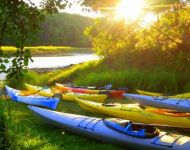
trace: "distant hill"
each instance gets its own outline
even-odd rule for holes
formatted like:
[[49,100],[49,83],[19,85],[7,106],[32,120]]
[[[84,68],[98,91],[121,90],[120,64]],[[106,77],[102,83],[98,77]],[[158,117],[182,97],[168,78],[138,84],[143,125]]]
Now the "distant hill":
[[92,25],[93,21],[91,18],[78,15],[64,13],[60,13],[50,16],[48,16],[45,21],[41,26],[41,31],[39,32],[37,37],[38,37],[33,44],[34,45],[53,45],[60,46],[62,45],[80,47],[89,47],[90,45],[88,38],[83,35],[83,32],[86,27]]
[[[50,16],[47,16],[45,20],[41,25],[41,30],[37,33],[32,34],[32,35],[28,41],[27,39],[26,45],[29,46],[47,45],[47,46],[51,45],[56,46],[63,46],[84,47],[88,47],[92,46],[88,38],[83,35],[83,32],[86,27],[92,25],[94,20],[94,19],[87,17],[82,16],[73,14],[62,13],[58,13]],[[13,38],[8,36],[3,40],[3,45],[13,45],[15,44]]]

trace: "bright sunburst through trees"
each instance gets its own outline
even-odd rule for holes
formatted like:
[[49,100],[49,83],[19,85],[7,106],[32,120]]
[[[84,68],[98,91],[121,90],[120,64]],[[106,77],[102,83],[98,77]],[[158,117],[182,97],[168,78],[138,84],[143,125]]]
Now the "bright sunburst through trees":
[[[155,65],[174,68],[173,69],[187,70],[187,64],[189,67],[190,55],[190,47],[189,43],[190,35],[190,18],[188,14],[190,13],[190,9],[188,4],[184,2],[172,3],[175,1],[155,1],[152,4],[151,1],[146,1],[146,5],[137,1],[130,2],[126,1],[120,1],[119,5],[115,8],[111,8],[115,10],[115,15],[118,18],[122,18],[124,19],[114,20],[113,17],[109,17],[101,19],[92,27],[87,28],[85,32],[91,39],[93,44],[94,50],[101,55],[103,55],[108,59],[112,60],[123,61],[119,64],[127,64],[130,66],[132,65],[140,67],[150,66],[155,67]],[[119,57],[119,60],[115,59]]]
[[116,19],[123,19],[127,21],[129,20],[133,20],[138,18],[143,12],[143,9],[146,5],[145,1],[141,0],[132,0],[134,1],[127,0],[123,0],[119,2],[116,7],[115,14]]

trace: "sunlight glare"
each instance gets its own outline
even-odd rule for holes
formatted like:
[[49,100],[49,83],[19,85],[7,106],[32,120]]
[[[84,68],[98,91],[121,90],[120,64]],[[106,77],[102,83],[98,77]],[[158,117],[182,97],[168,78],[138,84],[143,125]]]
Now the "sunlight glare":
[[142,0],[121,0],[116,9],[115,14],[115,18],[118,19],[123,19],[127,21],[128,20],[134,20],[138,18],[141,14],[143,11],[144,6],[145,8],[145,2]]
[[144,27],[148,27],[152,25],[152,23],[156,22],[157,20],[157,16],[153,13],[148,13],[146,14],[145,14],[142,20],[142,22],[141,26]]

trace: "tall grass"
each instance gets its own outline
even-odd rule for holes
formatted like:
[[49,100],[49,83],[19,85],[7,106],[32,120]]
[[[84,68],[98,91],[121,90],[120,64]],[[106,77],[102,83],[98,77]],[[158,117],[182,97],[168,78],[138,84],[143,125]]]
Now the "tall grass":
[[101,65],[101,60],[99,61],[93,61],[80,64],[79,64],[67,69],[60,70],[53,72],[43,74],[41,77],[43,81],[49,84],[54,84],[54,83],[59,81],[60,82],[69,82],[74,80],[77,76],[83,78],[85,74],[88,74],[89,70],[94,69],[96,69],[97,72],[100,68],[102,71],[103,67],[99,66]]
[[10,111],[9,110],[8,104],[6,100],[7,99],[2,98],[2,95],[0,95],[0,149],[9,149],[10,145],[9,139],[8,136],[8,129],[6,125],[7,120],[6,115],[9,114]]
[[35,85],[41,85],[42,80],[40,78],[38,73],[31,71],[27,71],[29,72],[24,73],[23,77],[19,78],[20,79],[15,78],[9,79],[11,80],[7,80],[3,83],[10,86],[14,88],[22,89],[25,88],[24,83],[29,83]]
[[129,92],[135,92],[136,89],[148,90],[149,91],[162,92],[168,94],[173,94],[186,92],[190,92],[190,79],[188,73],[183,73],[175,71],[169,71],[165,69],[161,68],[157,68],[150,70],[143,70],[131,68],[125,69],[113,69],[109,67],[100,61],[94,61],[74,66],[68,69],[62,70],[57,71],[45,74],[42,75],[43,81],[47,84],[52,85],[56,82],[66,83],[67,82],[72,82],[78,85],[88,85],[103,86],[110,83],[113,85],[113,88],[128,87]]
[[129,92],[134,92],[138,89],[151,91],[160,92],[167,94],[174,94],[179,93],[190,92],[190,83],[189,72],[181,74],[181,72],[173,71],[169,71],[162,68],[157,68],[150,70],[143,70],[131,68],[125,69],[113,69],[102,63],[102,59],[98,61],[94,61],[81,64],[75,65],[69,68],[50,72],[48,73],[40,73],[40,74],[30,71],[24,75],[24,76],[21,80],[15,79],[11,79],[13,80],[7,82],[7,84],[13,87],[16,87],[21,89],[24,88],[24,83],[26,82],[35,85],[47,86],[46,85],[52,86],[55,82],[64,83],[70,82],[74,83],[78,85],[88,85],[101,87],[107,84],[112,84],[114,89],[122,87],[127,87],[129,90]]
[[155,72],[149,73],[151,72],[145,71],[144,72],[134,69],[127,69],[129,70],[121,71],[110,71],[108,70],[104,72],[99,72],[93,73],[95,72],[91,72],[88,74],[84,75],[84,78],[76,77],[75,82],[76,84],[80,85],[84,84],[85,85],[93,85],[102,86],[107,84],[110,83],[113,85],[113,88],[126,87],[130,90],[128,91],[133,92],[137,89],[142,89],[146,90],[162,92],[167,93],[176,93],[181,92],[186,90],[186,87],[184,87],[189,85],[189,83],[184,84],[184,86],[179,88],[180,82],[179,77],[180,75],[173,72],[169,72],[161,71],[159,73]]

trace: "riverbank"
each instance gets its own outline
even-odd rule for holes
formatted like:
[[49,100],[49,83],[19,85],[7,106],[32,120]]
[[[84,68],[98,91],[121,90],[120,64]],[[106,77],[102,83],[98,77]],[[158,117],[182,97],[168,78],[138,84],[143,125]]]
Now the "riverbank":
[[[96,141],[80,135],[73,134],[46,124],[41,120],[36,117],[27,107],[26,105],[8,100],[6,108],[9,113],[4,114],[5,118],[6,135],[6,141],[11,144],[7,146],[11,149],[36,149],[57,150],[61,149],[68,150],[77,150],[82,149],[87,150],[91,149],[94,150],[98,149],[117,150],[122,150],[128,148],[126,147],[122,148],[122,147]],[[169,90],[174,90],[176,85],[175,84],[181,80],[177,80],[178,75],[174,73],[158,72],[153,73],[142,71],[136,69],[120,70],[115,70],[111,69],[99,60],[100,61],[96,61],[75,65],[63,70],[62,69],[51,72],[45,73],[35,73],[36,79],[32,77],[33,81],[28,78],[24,81],[26,82],[37,85],[41,84],[42,86],[49,85],[54,85],[55,82],[63,82],[65,83],[69,81],[78,85],[104,85],[109,82],[113,84],[114,88],[123,86],[124,85],[128,87],[130,91],[136,92],[137,87],[142,89],[147,86],[152,89],[159,88],[154,91],[158,91],[158,89],[162,89],[162,90],[171,88],[171,86],[175,86]],[[93,113],[87,112],[79,107],[76,103],[72,102],[67,102],[61,101],[56,111],[84,115],[88,116],[107,117],[106,115],[98,115]],[[171,132],[179,132],[182,134],[188,134],[188,132],[183,132],[175,130],[171,130]],[[117,103],[122,103],[128,101],[121,100],[117,100]],[[109,99],[105,102],[112,101],[113,103],[112,99]],[[41,83],[35,83],[38,79]]]
[[[103,86],[109,83],[113,84],[113,88],[126,87],[128,88],[130,93],[135,93],[137,89],[159,92],[170,94],[189,92],[190,87],[190,83],[189,74],[184,72],[183,74],[174,71],[157,68],[150,70],[143,70],[135,68],[118,68],[113,65],[111,66],[107,64],[104,60],[98,60],[75,65],[63,69],[51,70],[48,69],[43,72],[38,72],[38,70],[27,73],[22,81],[15,80],[14,85],[15,87],[19,87],[22,83],[26,82],[35,85],[48,86],[53,86],[55,82],[64,83],[71,82],[77,85]],[[95,149],[120,150],[124,148],[108,144],[98,142],[94,140],[78,135],[73,134],[65,131],[61,129],[55,128],[46,124],[39,119],[38,119],[27,109],[26,105],[10,101],[7,101],[8,106],[7,107],[10,112],[10,115],[5,115],[6,119],[5,124],[7,135],[8,143],[11,143],[10,148],[21,149],[44,149],[48,150],[53,149],[57,150],[59,149],[70,150],[70,149],[74,150],[85,149],[83,150]],[[84,115],[91,116],[97,116],[97,114],[90,113],[83,110],[75,103],[72,103],[61,101],[57,109],[57,111],[65,112]],[[100,117],[108,117],[104,115]],[[116,101],[119,103],[122,101]]]
[[[31,68],[30,70],[37,73],[42,73],[55,72],[55,71],[69,69],[69,68],[74,66],[74,64],[72,64],[70,65],[61,67],[51,68]],[[78,63],[81,64],[83,63]]]
[[[68,54],[69,53],[80,53],[82,54],[93,53],[92,49],[90,48],[71,47],[67,46],[26,46],[25,49],[29,49],[31,52],[33,57],[34,56],[38,56],[42,57],[51,56],[63,56]],[[11,55],[16,51],[16,47],[10,46],[2,46],[2,49],[4,53]]]

